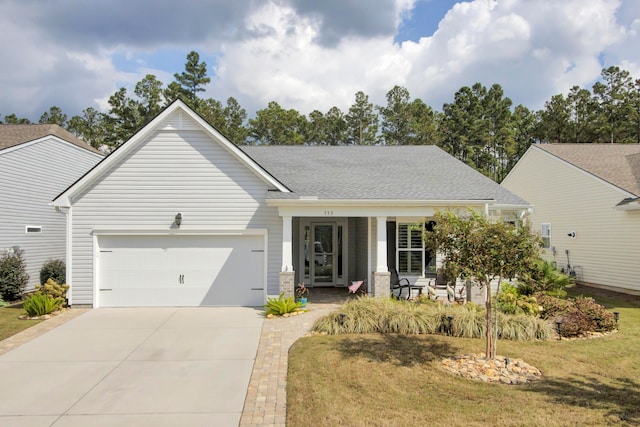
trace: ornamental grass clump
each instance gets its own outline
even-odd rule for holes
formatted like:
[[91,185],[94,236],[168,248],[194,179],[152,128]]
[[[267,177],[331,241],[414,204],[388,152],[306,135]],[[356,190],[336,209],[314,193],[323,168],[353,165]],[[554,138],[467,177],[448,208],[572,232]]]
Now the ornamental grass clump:
[[[339,310],[333,312],[317,320],[311,330],[331,335],[347,334],[395,333],[400,334],[439,334],[470,338],[482,338],[486,331],[486,323],[484,309],[474,304],[456,305],[434,304],[418,304],[411,302],[387,299],[362,297],[349,301]],[[549,322],[536,317],[524,315],[507,315],[500,313],[498,323],[499,338],[514,340],[546,340],[554,337],[553,325]]]
[[23,301],[23,308],[28,316],[33,317],[37,317],[49,314],[60,308],[60,301],[52,298],[44,294],[36,293],[26,297]]

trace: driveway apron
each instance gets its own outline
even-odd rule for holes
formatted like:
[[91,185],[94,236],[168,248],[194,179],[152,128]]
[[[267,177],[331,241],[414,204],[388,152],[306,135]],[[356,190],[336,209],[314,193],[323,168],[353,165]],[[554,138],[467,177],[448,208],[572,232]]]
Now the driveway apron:
[[91,310],[44,334],[0,356],[0,425],[7,426],[148,426],[238,426],[261,334],[263,319],[260,310],[241,307],[216,307],[212,308],[120,308]]

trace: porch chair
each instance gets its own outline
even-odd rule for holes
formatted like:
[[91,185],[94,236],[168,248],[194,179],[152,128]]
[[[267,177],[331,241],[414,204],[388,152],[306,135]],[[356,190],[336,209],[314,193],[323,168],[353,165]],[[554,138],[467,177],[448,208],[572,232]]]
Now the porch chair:
[[407,300],[411,299],[412,290],[418,290],[418,295],[422,294],[424,287],[423,285],[412,284],[407,278],[400,278],[398,272],[396,268],[393,267],[388,270],[391,272],[391,276],[390,281],[392,295],[394,290],[399,290],[399,294],[395,297],[399,300],[402,296],[402,289],[406,288],[408,291]]

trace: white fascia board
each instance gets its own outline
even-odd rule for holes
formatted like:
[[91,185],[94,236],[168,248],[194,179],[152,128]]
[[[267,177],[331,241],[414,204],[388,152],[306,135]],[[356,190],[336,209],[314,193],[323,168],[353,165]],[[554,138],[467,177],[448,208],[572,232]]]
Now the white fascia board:
[[416,200],[394,199],[330,199],[308,198],[302,198],[298,199],[266,199],[267,205],[276,207],[285,206],[429,206],[433,207],[442,206],[460,206],[493,204],[495,199],[448,200]]
[[472,200],[431,201],[409,200],[282,200],[267,199],[267,204],[278,208],[279,216],[304,217],[372,217],[380,216],[393,217],[431,217],[439,210],[473,208],[480,209],[490,201]]
[[523,205],[501,204],[490,204],[490,209],[495,210],[516,211],[520,211],[524,210],[533,209],[533,205]]
[[620,211],[640,210],[640,201],[636,200],[623,204],[614,206],[614,209]]
[[263,179],[282,192],[291,192],[288,188],[264,171],[259,165],[212,127],[185,104],[178,99],[148,124],[92,169],[84,176],[53,201],[53,206],[68,206],[74,195],[78,193],[91,184],[107,170],[126,156],[151,134],[156,131],[158,127],[168,117],[176,111],[181,110],[196,122],[205,131]]

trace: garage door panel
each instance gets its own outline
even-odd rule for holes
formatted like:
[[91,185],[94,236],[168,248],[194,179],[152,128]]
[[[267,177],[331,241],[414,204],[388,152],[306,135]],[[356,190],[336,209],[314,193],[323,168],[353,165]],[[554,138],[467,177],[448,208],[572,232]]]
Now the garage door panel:
[[237,305],[260,306],[264,301],[264,257],[262,236],[105,236],[100,239],[99,270],[99,305],[104,306],[190,306]]

